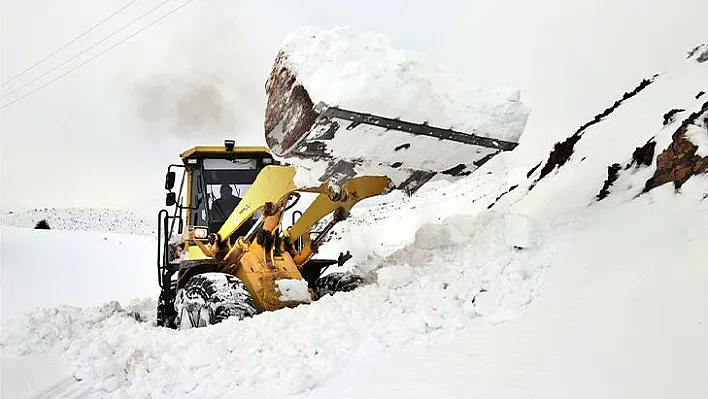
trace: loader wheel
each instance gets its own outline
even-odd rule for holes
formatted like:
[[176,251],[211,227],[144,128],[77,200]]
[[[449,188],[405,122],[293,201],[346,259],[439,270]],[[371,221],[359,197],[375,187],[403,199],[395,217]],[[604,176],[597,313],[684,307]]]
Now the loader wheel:
[[229,318],[234,317],[241,319],[255,315],[256,311],[251,297],[245,285],[237,278],[229,274],[210,272],[196,275],[189,279],[183,288],[178,291],[175,306],[177,314],[176,323],[177,328],[181,330],[196,327],[203,327],[219,323]]
[[340,272],[335,272],[324,276],[316,280],[313,288],[317,297],[319,298],[326,295],[338,292],[347,292],[355,289],[364,284],[364,279],[361,277],[350,273]]

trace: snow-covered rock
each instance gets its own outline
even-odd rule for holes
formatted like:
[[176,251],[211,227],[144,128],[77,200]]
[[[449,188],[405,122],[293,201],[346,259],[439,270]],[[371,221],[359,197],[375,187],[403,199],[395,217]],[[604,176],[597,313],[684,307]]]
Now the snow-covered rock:
[[493,90],[483,90],[462,79],[458,73],[417,53],[400,49],[385,36],[371,32],[358,32],[348,27],[337,27],[330,29],[319,29],[312,27],[303,27],[292,32],[281,45],[283,62],[297,78],[297,83],[305,87],[314,105],[321,101],[329,105],[351,110],[421,123],[427,121],[430,125],[488,136],[510,141],[517,141],[524,128],[530,110],[521,101],[518,89],[500,88]]
[[[329,179],[339,182],[343,176],[366,175],[386,175],[394,185],[413,191],[430,179],[455,179],[469,174],[502,150],[511,150],[521,137],[530,111],[520,100],[520,92],[503,88],[483,90],[462,79],[456,72],[414,53],[397,48],[390,40],[378,34],[341,27],[323,30],[305,26],[293,32],[284,42],[276,57],[266,84],[265,139],[274,154],[302,168],[297,176],[298,184],[315,185]],[[350,111],[357,114],[341,114]]]

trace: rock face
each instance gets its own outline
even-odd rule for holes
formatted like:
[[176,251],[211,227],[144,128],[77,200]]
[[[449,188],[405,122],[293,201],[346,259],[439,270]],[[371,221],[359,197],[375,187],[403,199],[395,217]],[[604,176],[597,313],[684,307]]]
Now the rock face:
[[284,63],[286,55],[281,51],[276,58],[268,80],[266,84],[267,101],[264,124],[266,141],[269,147],[274,148],[276,152],[280,152],[280,148],[289,148],[294,146],[295,142],[306,133],[313,124],[317,116],[313,109],[314,105],[309,95],[303,86],[298,82],[294,73]]
[[[701,156],[697,154],[698,147],[690,141],[686,134],[690,125],[700,126],[708,137],[708,102],[704,102],[700,110],[687,117],[672,136],[672,143],[661,153],[657,157],[657,168],[655,174],[647,181],[643,192],[646,192],[654,188],[667,183],[673,182],[675,189],[679,190],[684,183],[692,176],[708,172],[708,156]],[[702,120],[702,127],[700,124]]]

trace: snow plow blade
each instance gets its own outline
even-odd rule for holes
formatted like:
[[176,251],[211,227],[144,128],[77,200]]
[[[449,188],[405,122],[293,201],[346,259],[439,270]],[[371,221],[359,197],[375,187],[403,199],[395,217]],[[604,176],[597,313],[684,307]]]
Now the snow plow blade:
[[[421,90],[414,81],[378,88],[374,82],[369,88],[359,77],[354,84],[349,84],[350,75],[340,75],[339,70],[351,70],[353,65],[366,73],[378,67],[378,74],[402,80],[399,63],[389,68],[377,61],[372,66],[360,65],[363,52],[370,51],[369,37],[353,35],[342,29],[321,33],[303,32],[301,39],[295,33],[277,56],[266,85],[267,101],[265,117],[265,139],[273,154],[291,163],[308,168],[319,182],[330,180],[340,184],[352,177],[363,174],[388,176],[397,188],[413,193],[436,176],[451,179],[468,175],[500,152],[514,150],[526,121],[527,111],[518,99],[475,91],[468,103],[449,105],[453,94],[430,90],[419,100],[402,99],[406,90],[416,92]],[[473,127],[470,133],[440,126],[435,123]],[[334,42],[332,46],[345,55],[332,57],[326,40]],[[386,116],[369,110],[385,107]],[[422,82],[421,87],[430,87],[435,82]],[[454,120],[455,110],[464,120]],[[355,53],[355,57],[346,58],[347,51]],[[349,93],[336,93],[336,86]],[[381,102],[382,98],[391,99],[392,104]],[[321,53],[329,55],[325,60],[317,56]]]

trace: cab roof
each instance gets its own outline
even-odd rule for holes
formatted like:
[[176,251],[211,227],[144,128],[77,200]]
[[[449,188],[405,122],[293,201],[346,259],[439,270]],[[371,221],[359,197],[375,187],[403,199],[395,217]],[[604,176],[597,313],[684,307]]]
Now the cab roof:
[[236,158],[254,156],[266,156],[270,157],[270,151],[267,147],[259,146],[231,146],[226,144],[223,146],[196,146],[189,149],[180,154],[180,157],[184,160],[191,159],[214,158]]

